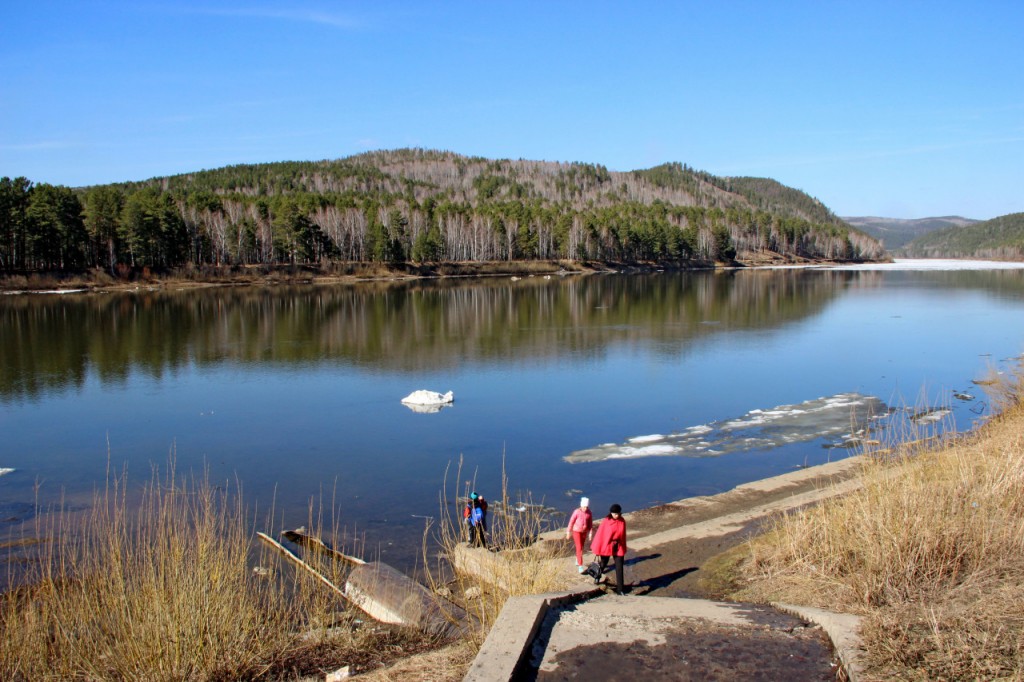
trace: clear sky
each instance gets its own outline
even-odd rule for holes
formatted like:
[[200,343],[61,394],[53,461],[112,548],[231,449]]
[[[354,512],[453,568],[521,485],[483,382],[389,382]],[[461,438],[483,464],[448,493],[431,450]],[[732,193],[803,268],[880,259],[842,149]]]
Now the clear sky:
[[413,146],[487,157],[592,162],[623,172],[675,160],[718,175],[766,176],[810,193],[839,214],[908,218],[957,214],[981,220],[1024,210],[1024,2],[973,0],[958,2],[847,1],[479,2],[165,0],[103,1],[5,0],[0,17],[0,175],[74,186],[147,178],[239,163],[340,158],[368,150]]

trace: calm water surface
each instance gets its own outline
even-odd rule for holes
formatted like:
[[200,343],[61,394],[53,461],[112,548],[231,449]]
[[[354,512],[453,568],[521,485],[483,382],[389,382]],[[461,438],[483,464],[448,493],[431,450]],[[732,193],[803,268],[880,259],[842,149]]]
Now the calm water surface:
[[[283,288],[219,288],[194,291],[0,296],[0,470],[14,469],[0,476],[0,531],[26,522],[37,502],[86,506],[106,475],[108,459],[141,486],[174,450],[178,471],[209,469],[213,481],[241,481],[247,503],[267,513],[273,503],[272,532],[306,523],[310,503],[323,504],[386,560],[406,568],[417,558],[424,517],[437,516],[446,467],[463,459],[462,481],[475,477],[477,489],[493,498],[499,493],[503,458],[512,490],[525,490],[560,511],[570,511],[583,490],[599,513],[614,501],[629,509],[728,489],[740,483],[847,456],[852,450],[836,447],[848,433],[798,415],[819,411],[821,397],[885,407],[948,405],[960,430],[988,412],[987,398],[973,382],[992,368],[1006,369],[1024,349],[1024,270],[764,270],[380,285]],[[399,401],[416,388],[455,392],[455,404],[432,414],[414,413]],[[681,434],[701,435],[675,451],[664,445]],[[840,407],[848,424],[857,408]]]

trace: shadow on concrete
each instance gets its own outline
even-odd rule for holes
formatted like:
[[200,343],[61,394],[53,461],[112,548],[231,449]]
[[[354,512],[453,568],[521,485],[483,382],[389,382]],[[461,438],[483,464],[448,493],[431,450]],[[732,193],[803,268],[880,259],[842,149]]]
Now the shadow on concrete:
[[677,580],[699,569],[695,566],[682,569],[661,575],[645,579],[639,582],[633,589],[636,594],[648,594],[667,587],[671,585]]
[[663,555],[660,553],[652,553],[646,555],[638,556],[629,558],[624,561],[624,566],[632,566],[642,562],[659,558]]

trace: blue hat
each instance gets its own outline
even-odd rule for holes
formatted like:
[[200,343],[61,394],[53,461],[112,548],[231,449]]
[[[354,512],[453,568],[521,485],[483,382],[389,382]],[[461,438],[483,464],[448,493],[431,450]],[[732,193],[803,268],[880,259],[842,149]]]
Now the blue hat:
[[469,497],[470,497],[471,500],[475,500],[478,499],[478,495],[476,492],[472,492]]

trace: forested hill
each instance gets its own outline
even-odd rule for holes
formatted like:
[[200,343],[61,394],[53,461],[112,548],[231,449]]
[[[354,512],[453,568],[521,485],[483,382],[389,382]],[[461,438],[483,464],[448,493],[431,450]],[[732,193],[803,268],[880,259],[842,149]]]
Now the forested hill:
[[882,241],[888,251],[896,252],[915,239],[929,233],[940,230],[971,225],[981,221],[957,216],[932,217],[916,219],[902,219],[878,217],[845,217],[841,218],[849,224]]
[[1010,260],[1024,260],[1024,213],[1014,213],[962,227],[954,227],[929,233],[916,239],[907,245],[904,250],[908,256],[915,257],[944,258],[976,258]]
[[633,172],[614,172],[595,164],[487,159],[437,151],[409,149],[362,154],[338,160],[240,165],[136,182],[73,189],[4,178],[0,183],[0,270],[151,266],[174,267],[190,264],[323,263],[336,261],[439,262],[551,259],[630,263],[646,262],[684,266],[738,260],[868,260],[886,257],[879,242],[845,223],[814,198],[765,178],[720,178],[675,162]]

